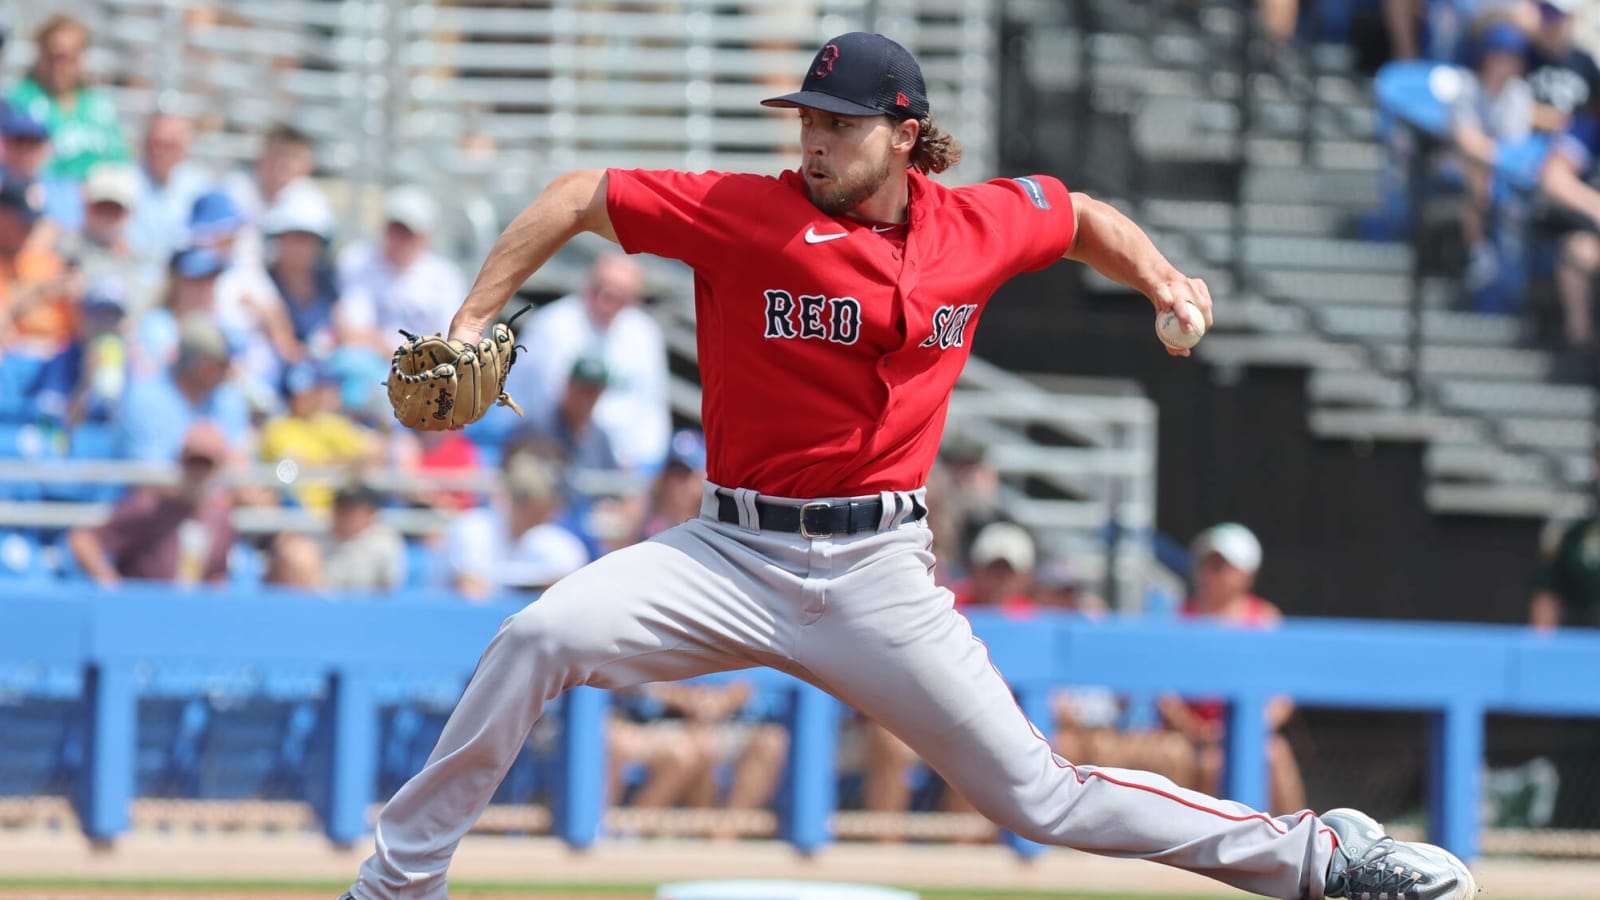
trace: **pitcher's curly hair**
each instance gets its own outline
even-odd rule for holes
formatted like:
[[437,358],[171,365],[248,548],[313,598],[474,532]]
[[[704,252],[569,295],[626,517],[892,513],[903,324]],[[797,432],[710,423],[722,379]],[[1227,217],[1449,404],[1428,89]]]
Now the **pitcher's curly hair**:
[[943,172],[960,163],[962,156],[961,147],[954,137],[937,126],[930,117],[920,119],[919,135],[911,153],[910,166],[925,174],[935,174]]

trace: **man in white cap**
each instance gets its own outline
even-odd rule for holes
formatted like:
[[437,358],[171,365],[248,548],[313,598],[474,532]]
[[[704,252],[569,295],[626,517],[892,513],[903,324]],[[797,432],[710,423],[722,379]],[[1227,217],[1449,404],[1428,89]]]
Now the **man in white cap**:
[[467,287],[459,267],[429,247],[438,224],[438,208],[432,197],[420,187],[409,185],[391,189],[385,200],[385,228],[381,240],[354,242],[339,255],[338,268],[344,291],[340,304],[340,326],[347,338],[368,343],[387,357],[401,329],[418,335],[438,331],[441,322],[448,322]]
[[335,312],[340,291],[329,248],[334,238],[336,224],[331,209],[303,197],[278,204],[262,218],[261,229],[268,242],[267,274],[281,299],[295,337],[313,357],[327,357],[335,351],[338,341],[335,326]]
[[58,242],[58,253],[82,272],[87,283],[114,281],[119,284],[133,311],[137,313],[149,307],[165,273],[163,269],[152,267],[139,257],[131,245],[130,222],[140,194],[139,174],[131,164],[117,162],[100,162],[90,168],[81,188],[84,216],[81,230],[64,234]]
[[[1215,525],[1198,534],[1190,545],[1194,589],[1183,610],[1184,618],[1207,618],[1249,627],[1272,627],[1282,620],[1282,612],[1273,604],[1251,592],[1262,561],[1262,547],[1255,535],[1245,526],[1232,522]],[[1219,790],[1224,764],[1222,748],[1225,737],[1226,705],[1216,699],[1162,697],[1159,710],[1169,727],[1187,736],[1196,747],[1197,790]],[[1272,810],[1286,814],[1305,808],[1306,802],[1304,784],[1290,744],[1280,732],[1295,709],[1289,698],[1280,696],[1267,703],[1268,730],[1269,802]]]
[[264,135],[259,155],[252,169],[233,172],[223,181],[222,189],[228,193],[248,223],[240,233],[235,252],[242,262],[258,265],[264,261],[264,249],[259,224],[264,216],[288,203],[315,203],[332,210],[326,196],[312,178],[315,168],[315,146],[307,132],[286,123],[274,124]]

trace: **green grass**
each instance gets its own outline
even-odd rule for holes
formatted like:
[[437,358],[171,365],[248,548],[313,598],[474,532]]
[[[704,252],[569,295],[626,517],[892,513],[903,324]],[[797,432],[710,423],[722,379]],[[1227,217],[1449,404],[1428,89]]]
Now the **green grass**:
[[[322,893],[332,900],[349,886],[344,882],[277,880],[250,880],[98,879],[66,877],[56,878],[0,879],[0,891],[43,890],[109,891],[171,895],[222,896],[237,892]],[[542,898],[601,896],[612,897],[633,896],[646,900],[654,896],[655,885],[636,883],[534,883],[465,881],[451,883],[452,896],[514,896]],[[1091,892],[1025,891],[986,891],[945,887],[921,887],[905,885],[900,887],[915,891],[928,900],[940,898],[962,898],[966,900],[1216,900],[1215,895],[1207,898],[1167,894],[1115,894]]]

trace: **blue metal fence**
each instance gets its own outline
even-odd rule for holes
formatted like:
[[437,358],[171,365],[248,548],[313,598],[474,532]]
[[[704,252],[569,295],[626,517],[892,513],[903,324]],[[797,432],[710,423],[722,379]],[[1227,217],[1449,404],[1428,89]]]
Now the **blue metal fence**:
[[[139,763],[138,700],[162,690],[161,672],[181,671],[198,680],[249,672],[257,685],[277,685],[276,694],[316,693],[327,725],[312,736],[299,712],[295,753],[307,755],[306,741],[325,741],[329,767],[318,810],[330,839],[347,844],[363,837],[379,781],[381,708],[422,684],[461,684],[501,621],[518,607],[507,604],[471,605],[446,599],[317,598],[262,590],[175,590],[169,586],[133,585],[108,593],[89,587],[11,583],[0,587],[0,682],[13,693],[37,689],[59,701],[65,684],[80,696],[86,724],[72,786],[85,830],[94,838],[111,839],[127,828]],[[978,613],[971,620],[1031,719],[1049,722],[1048,692],[1060,685],[1099,685],[1139,695],[1172,689],[1229,700],[1227,796],[1260,807],[1266,797],[1264,705],[1273,694],[1287,694],[1304,706],[1425,711],[1432,715],[1429,826],[1433,839],[1467,858],[1477,855],[1479,776],[1486,713],[1600,717],[1600,634],[1544,634],[1509,626],[1298,620],[1268,632],[1171,621],[1052,618],[1016,622]],[[819,690],[768,669],[739,672],[763,689],[791,691],[792,750],[780,834],[804,851],[826,844],[836,799],[837,702]],[[582,688],[564,697],[555,773],[547,782],[556,833],[576,847],[596,841],[601,824],[606,692]],[[1041,848],[1013,839],[1021,854]]]

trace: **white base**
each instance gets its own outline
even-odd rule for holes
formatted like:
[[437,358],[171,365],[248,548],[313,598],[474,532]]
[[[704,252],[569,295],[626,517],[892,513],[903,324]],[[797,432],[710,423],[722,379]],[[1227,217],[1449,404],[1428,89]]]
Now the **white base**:
[[909,892],[865,885],[817,882],[761,880],[741,880],[737,881],[706,881],[662,885],[656,895],[656,900],[918,900],[918,895]]

